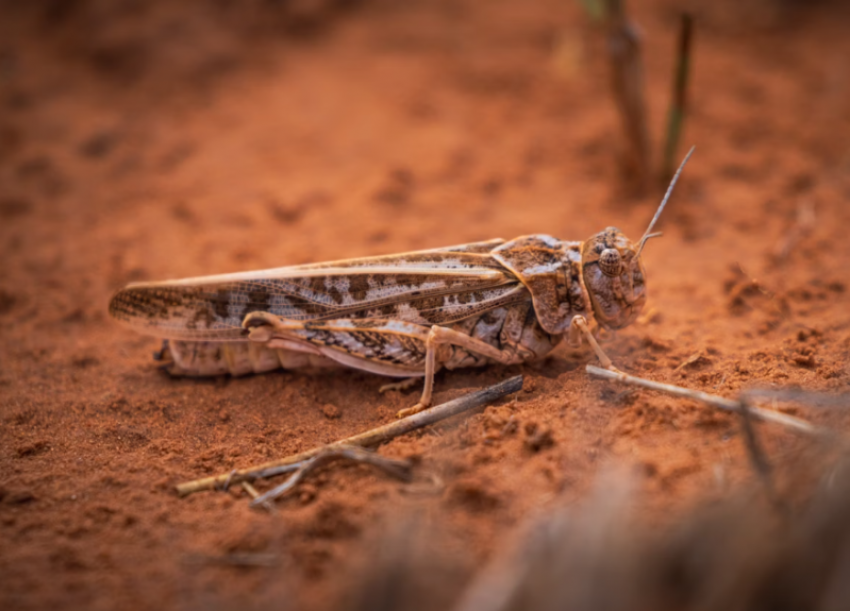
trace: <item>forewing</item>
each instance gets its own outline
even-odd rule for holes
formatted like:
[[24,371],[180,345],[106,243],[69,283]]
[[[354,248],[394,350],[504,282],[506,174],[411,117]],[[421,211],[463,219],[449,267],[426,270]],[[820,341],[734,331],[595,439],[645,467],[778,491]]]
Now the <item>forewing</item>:
[[486,254],[445,249],[330,263],[161,282],[132,284],[117,293],[110,302],[110,315],[146,334],[167,338],[197,340],[243,340],[241,324],[247,313],[265,311],[284,318],[297,321],[342,318],[394,319],[418,323],[442,323],[463,318],[476,312],[523,298],[523,289],[514,276]]

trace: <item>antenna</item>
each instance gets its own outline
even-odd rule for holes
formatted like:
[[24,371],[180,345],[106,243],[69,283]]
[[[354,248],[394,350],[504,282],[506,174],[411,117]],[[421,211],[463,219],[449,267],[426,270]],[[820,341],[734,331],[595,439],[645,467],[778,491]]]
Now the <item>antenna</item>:
[[662,233],[650,233],[660,216],[668,201],[684,167],[695,150],[695,146],[692,146],[681,163],[671,181],[662,201],[643,236],[639,242],[637,254],[635,256],[639,256],[647,240],[653,237],[658,237]]

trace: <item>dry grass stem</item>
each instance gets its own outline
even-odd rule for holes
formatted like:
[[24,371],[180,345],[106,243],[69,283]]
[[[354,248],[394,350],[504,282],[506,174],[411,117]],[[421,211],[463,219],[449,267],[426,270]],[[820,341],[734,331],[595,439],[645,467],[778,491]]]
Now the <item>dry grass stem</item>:
[[693,34],[693,20],[689,14],[683,13],[681,17],[681,24],[677,50],[677,62],[674,74],[672,97],[670,106],[662,169],[662,182],[667,183],[673,174],[677,146],[679,142],[687,109],[687,86],[691,63],[691,53]]
[[649,171],[650,150],[644,96],[644,80],[639,37],[636,29],[625,14],[624,0],[606,0],[606,22],[609,56],[612,68],[612,83],[615,99],[622,121],[627,143],[627,153],[625,159],[626,169],[640,189],[646,188]]

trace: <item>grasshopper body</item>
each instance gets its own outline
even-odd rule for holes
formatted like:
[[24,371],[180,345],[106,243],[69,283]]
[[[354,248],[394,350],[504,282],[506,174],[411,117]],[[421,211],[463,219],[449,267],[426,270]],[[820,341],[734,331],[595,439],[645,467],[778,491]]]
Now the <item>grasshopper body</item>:
[[[600,325],[611,328],[626,326],[638,313],[645,300],[644,272],[633,246],[616,228],[609,228],[585,242],[567,242],[543,235],[524,236],[508,242],[499,240],[428,251],[244,273],[130,285],[115,295],[110,305],[110,315],[141,332],[170,340],[163,351],[166,369],[174,375],[193,376],[258,373],[282,367],[288,369],[342,365],[394,377],[426,376],[428,335],[435,326],[451,331],[472,341],[440,343],[435,349],[435,371],[496,363],[514,364],[546,356],[570,330],[573,317],[595,315]],[[615,276],[605,269],[603,253],[620,259]]]
[[494,363],[515,364],[545,356],[568,334],[573,344],[579,343],[582,331],[604,360],[588,329],[586,319],[594,316],[600,328],[619,329],[635,320],[646,300],[645,274],[639,255],[678,177],[678,172],[646,233],[636,245],[612,226],[583,242],[559,240],[547,235],[529,235],[506,241],[500,239],[440,249],[242,273],[129,285],[114,296],[109,307],[111,316],[141,332],[166,339],[162,355],[167,370],[174,375],[193,376],[258,373],[281,368],[344,366],[392,377],[425,378],[425,391],[414,411],[429,405],[435,371]]

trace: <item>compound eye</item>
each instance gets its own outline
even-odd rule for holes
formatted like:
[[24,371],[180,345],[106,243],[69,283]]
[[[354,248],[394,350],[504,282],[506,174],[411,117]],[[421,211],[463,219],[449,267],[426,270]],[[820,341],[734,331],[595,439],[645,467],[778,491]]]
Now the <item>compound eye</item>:
[[599,260],[599,267],[606,276],[614,277],[620,274],[621,264],[621,258],[618,250],[614,249],[608,248],[601,252]]

